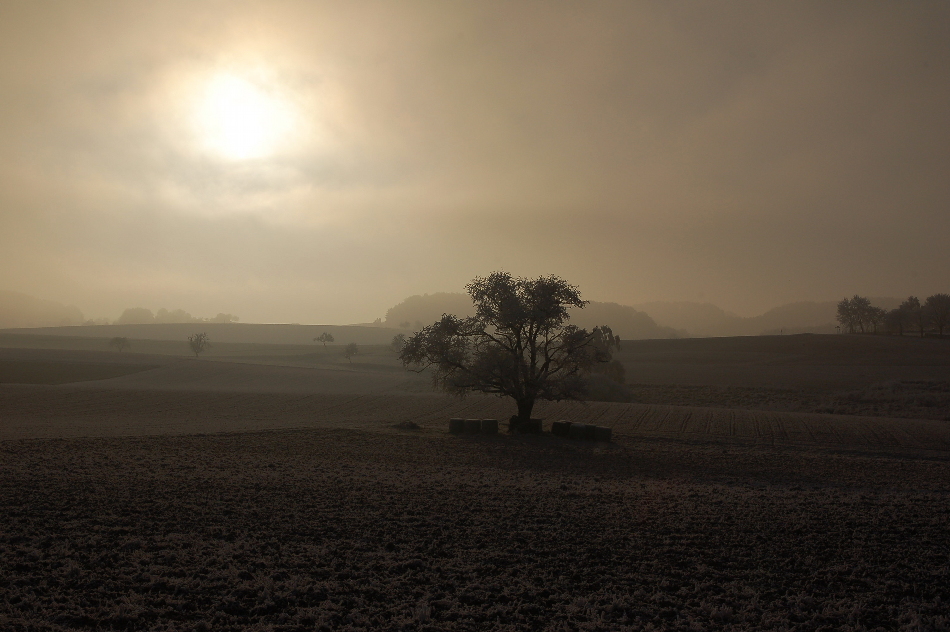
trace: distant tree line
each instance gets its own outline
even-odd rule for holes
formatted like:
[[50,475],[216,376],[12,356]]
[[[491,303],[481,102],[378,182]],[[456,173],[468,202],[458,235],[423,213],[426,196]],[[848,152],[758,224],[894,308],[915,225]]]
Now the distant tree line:
[[944,330],[950,328],[950,294],[939,293],[927,297],[923,304],[914,296],[910,296],[896,308],[889,311],[882,308],[873,306],[868,298],[856,295],[851,298],[845,298],[838,303],[836,319],[848,333],[876,333],[880,330],[889,334],[902,335],[913,332],[923,337],[929,333],[934,333],[943,338]]
[[238,317],[232,314],[219,313],[214,318],[198,318],[183,310],[179,309],[170,311],[163,308],[153,314],[148,308],[127,308],[113,324],[119,325],[126,324],[161,324],[184,323],[231,323],[239,321]]

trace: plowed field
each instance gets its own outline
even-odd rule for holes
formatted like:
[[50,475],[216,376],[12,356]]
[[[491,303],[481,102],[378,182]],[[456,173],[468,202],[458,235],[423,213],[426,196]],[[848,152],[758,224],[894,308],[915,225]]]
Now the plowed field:
[[185,361],[122,357],[127,370],[110,379],[58,385],[0,384],[0,630],[116,630],[948,630],[950,620],[950,421],[654,404],[541,403],[535,413],[547,421],[563,418],[613,427],[613,443],[577,442],[544,436],[449,436],[445,430],[450,416],[507,419],[512,405],[495,397],[457,399],[430,394],[421,379],[375,368],[310,368]]

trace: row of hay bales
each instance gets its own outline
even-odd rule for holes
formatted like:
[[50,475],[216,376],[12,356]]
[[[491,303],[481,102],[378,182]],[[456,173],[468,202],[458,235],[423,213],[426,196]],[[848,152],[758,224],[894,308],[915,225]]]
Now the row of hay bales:
[[[552,423],[551,434],[556,436],[578,440],[611,441],[612,433],[612,428],[560,420]],[[493,435],[498,433],[499,424],[497,419],[474,419],[452,418],[449,422],[449,432],[453,434],[476,434]],[[519,431],[540,434],[542,430],[542,423],[540,419],[532,419],[528,427],[519,428]],[[515,429],[510,425],[509,430]],[[514,417],[510,424],[514,423]]]

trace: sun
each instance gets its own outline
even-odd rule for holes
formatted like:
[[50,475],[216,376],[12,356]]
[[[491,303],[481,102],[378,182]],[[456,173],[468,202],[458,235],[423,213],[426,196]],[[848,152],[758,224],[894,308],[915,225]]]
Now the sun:
[[271,88],[234,74],[217,74],[207,82],[197,103],[195,119],[198,134],[205,149],[223,158],[234,160],[245,160],[265,158],[279,151],[292,137],[295,127],[295,114],[289,102]]

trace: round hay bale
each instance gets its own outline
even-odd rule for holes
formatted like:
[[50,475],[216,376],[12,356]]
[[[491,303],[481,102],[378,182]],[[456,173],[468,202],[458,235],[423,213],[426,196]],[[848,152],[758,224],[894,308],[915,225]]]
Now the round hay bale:
[[610,442],[612,434],[612,429],[608,427],[595,427],[595,439],[598,441]]
[[551,434],[556,436],[563,437],[568,436],[569,429],[571,424],[570,421],[562,420],[552,422],[551,430]]
[[577,423],[571,423],[568,430],[568,436],[570,439],[581,440],[585,438],[586,426],[585,424]]
[[590,441],[596,440],[596,426],[592,425],[586,425],[584,429],[584,434],[583,439],[586,440],[592,440]]
[[481,433],[488,435],[493,435],[498,433],[498,419],[481,419]]
[[465,432],[469,434],[478,434],[481,429],[481,419],[465,419],[464,424]]
[[449,432],[453,434],[462,434],[465,430],[464,419],[460,418],[452,418],[449,422]]

